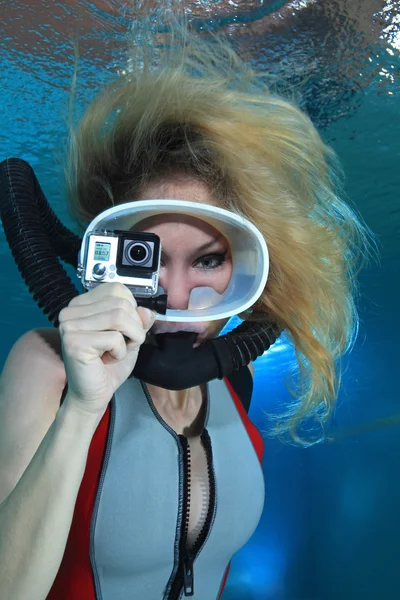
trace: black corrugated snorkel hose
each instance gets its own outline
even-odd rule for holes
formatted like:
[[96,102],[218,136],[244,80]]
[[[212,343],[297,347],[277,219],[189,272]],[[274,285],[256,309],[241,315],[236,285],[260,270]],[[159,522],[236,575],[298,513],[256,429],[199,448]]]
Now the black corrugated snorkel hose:
[[[31,166],[22,159],[10,158],[0,163],[0,214],[6,238],[18,268],[34,299],[55,327],[59,325],[58,314],[79,293],[61,264],[60,259],[76,268],[82,240],[62,224],[48,203]],[[281,329],[274,323],[245,321],[228,334],[209,340],[193,351],[192,347],[196,333],[156,334],[157,344],[146,343],[142,345],[133,373],[138,379],[170,389],[186,389],[217,378],[222,379],[262,355],[279,337]]]

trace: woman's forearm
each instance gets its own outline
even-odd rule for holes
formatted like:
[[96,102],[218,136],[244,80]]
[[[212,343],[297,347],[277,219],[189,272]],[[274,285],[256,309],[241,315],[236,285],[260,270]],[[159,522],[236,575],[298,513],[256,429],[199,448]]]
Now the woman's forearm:
[[68,393],[65,400],[33,458],[16,486],[0,506],[0,587],[2,600],[45,600],[57,575],[63,556],[73,516],[77,496],[84,473],[90,444],[100,419],[82,413],[69,402]]

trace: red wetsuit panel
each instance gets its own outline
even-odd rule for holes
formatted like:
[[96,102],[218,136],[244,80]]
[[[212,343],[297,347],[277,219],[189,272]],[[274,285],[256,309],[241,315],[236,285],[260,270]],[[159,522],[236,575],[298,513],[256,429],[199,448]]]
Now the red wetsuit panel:
[[[254,424],[250,420],[239,398],[228,379],[224,378],[226,384],[234,401],[241,418],[254,447],[261,464],[264,451],[264,441],[260,433]],[[220,599],[225,588],[230,568],[231,563],[229,563],[226,571],[220,593],[217,600],[221,600]]]

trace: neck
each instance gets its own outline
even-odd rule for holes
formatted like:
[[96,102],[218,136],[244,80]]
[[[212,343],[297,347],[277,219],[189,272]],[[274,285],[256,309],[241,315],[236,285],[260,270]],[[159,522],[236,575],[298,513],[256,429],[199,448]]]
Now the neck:
[[152,397],[156,399],[163,405],[167,405],[175,411],[184,412],[189,408],[189,405],[195,395],[199,390],[199,386],[198,386],[184,390],[168,390],[164,388],[158,387],[151,384],[147,384],[147,387]]

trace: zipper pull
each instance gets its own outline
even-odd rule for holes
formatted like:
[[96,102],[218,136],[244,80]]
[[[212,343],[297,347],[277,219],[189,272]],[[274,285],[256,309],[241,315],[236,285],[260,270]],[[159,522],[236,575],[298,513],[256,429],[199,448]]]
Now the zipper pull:
[[193,564],[193,560],[191,557],[187,557],[184,561],[183,567],[184,575],[184,591],[185,597],[192,596],[194,595],[194,583]]

